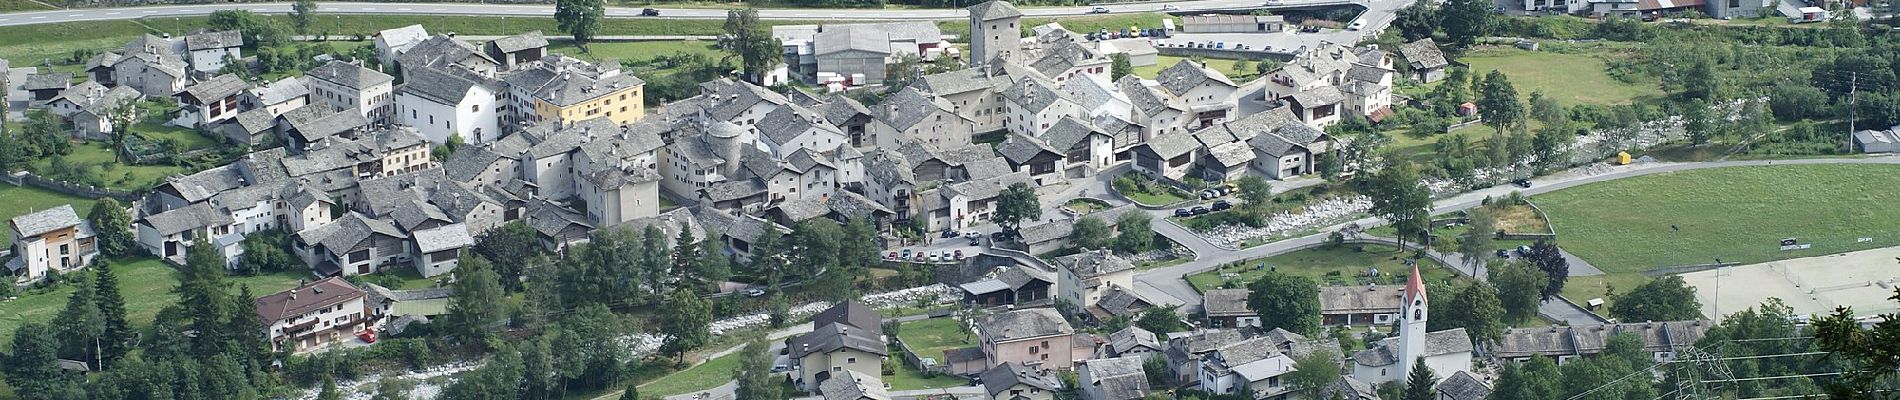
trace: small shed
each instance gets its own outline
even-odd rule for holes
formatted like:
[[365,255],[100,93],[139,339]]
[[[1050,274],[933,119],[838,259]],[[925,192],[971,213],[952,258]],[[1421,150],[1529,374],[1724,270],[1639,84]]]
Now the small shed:
[[1477,114],[1478,108],[1476,104],[1470,102],[1466,102],[1459,105],[1457,109],[1457,114],[1461,116],[1468,117],[1473,116]]
[[1864,130],[1853,133],[1853,139],[1856,146],[1864,153],[1889,153],[1900,152],[1900,126],[1896,126],[1886,130]]

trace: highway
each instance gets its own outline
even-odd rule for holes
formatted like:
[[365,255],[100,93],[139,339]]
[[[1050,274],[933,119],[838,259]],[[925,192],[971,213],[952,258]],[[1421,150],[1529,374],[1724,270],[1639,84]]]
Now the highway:
[[[214,11],[233,9],[272,14],[290,13],[291,3],[215,3],[184,5],[109,8],[82,8],[0,14],[0,27],[34,24],[208,15]],[[317,12],[323,14],[471,15],[476,16],[553,16],[554,5],[549,4],[320,2]],[[954,20],[967,18],[967,11],[960,9],[844,9],[794,8],[790,9],[760,9],[760,18],[775,20]],[[1365,4],[1364,0],[1287,0],[1273,7],[1266,7],[1261,0],[1193,0],[1171,2],[1159,1],[1129,4],[1102,5],[1112,13],[1141,13],[1158,11],[1163,4],[1175,5],[1181,12],[1267,8],[1293,8],[1354,3]],[[702,9],[657,8],[661,17],[640,17],[641,7],[607,7],[606,16],[613,18],[724,19],[727,9]],[[1020,9],[1028,17],[1074,16],[1091,14],[1092,6],[1068,7],[1025,7]],[[1377,0],[1376,3],[1405,3],[1397,0]]]

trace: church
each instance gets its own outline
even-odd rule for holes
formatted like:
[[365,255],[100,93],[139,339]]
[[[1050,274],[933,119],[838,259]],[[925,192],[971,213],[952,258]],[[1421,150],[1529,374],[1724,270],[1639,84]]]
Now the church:
[[1353,377],[1360,381],[1375,385],[1390,381],[1404,381],[1409,375],[1416,359],[1423,358],[1438,380],[1443,380],[1459,372],[1470,372],[1473,348],[1471,339],[1464,327],[1427,333],[1427,323],[1429,303],[1419,270],[1414,266],[1404,291],[1401,317],[1396,336],[1384,339],[1353,355]]

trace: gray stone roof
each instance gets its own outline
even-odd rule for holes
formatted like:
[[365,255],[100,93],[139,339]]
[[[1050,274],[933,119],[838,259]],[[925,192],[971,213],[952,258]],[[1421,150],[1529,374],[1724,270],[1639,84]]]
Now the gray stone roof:
[[1321,388],[1318,394],[1319,398],[1340,398],[1346,400],[1380,400],[1375,388],[1371,385],[1353,378],[1349,374],[1345,374],[1333,383]]
[[810,354],[825,354],[845,349],[850,349],[878,355],[887,355],[887,349],[880,337],[880,328],[862,328],[846,324],[827,324],[816,328],[811,332],[795,337],[787,342],[793,360],[801,359]]
[[623,91],[629,88],[644,85],[644,81],[630,74],[623,73],[618,64],[610,65],[603,63],[598,65],[567,57],[554,55],[531,63],[502,79],[508,84],[538,99],[563,107],[582,103]]
[[907,87],[887,97],[872,112],[873,116],[895,129],[901,131],[905,131],[923,122],[934,113],[939,111],[954,115],[954,106],[942,98],[927,95],[913,87]]
[[790,230],[779,225],[752,216],[736,216],[723,211],[701,207],[695,207],[694,213],[709,234],[715,233],[750,242],[756,242],[765,229],[773,229],[780,232],[786,232]]
[[904,154],[894,150],[880,148],[867,155],[864,160],[865,172],[867,178],[876,183],[887,186],[902,183],[915,184],[916,180],[912,166]]
[[783,145],[788,143],[809,130],[815,129],[840,135],[845,134],[839,128],[826,121],[822,115],[815,111],[791,104],[786,104],[775,109],[760,118],[756,126],[762,136],[778,144]]
[[366,300],[371,305],[380,305],[386,301],[400,302],[439,299],[445,299],[451,297],[455,292],[454,287],[445,287],[418,289],[402,290],[391,289],[372,283],[364,283],[363,288],[368,296]]
[[71,87],[71,81],[74,74],[62,72],[51,72],[49,73],[41,73],[29,74],[22,82],[23,89],[31,91],[36,90],[42,90],[65,89]]
[[1431,38],[1425,38],[1401,45],[1399,51],[1413,69],[1420,69],[1441,68],[1450,64]]
[[395,89],[399,92],[418,96],[436,103],[453,107],[459,105],[473,87],[482,86],[494,90],[500,90],[499,82],[490,80],[463,69],[452,67],[421,66],[413,68],[405,69],[405,82]]
[[971,200],[980,200],[994,198],[1004,189],[1016,183],[1029,183],[1028,174],[1021,172],[1015,172],[1006,175],[951,184],[944,189],[967,196]]
[[1161,351],[1162,347],[1155,334],[1139,327],[1131,325],[1119,331],[1114,332],[1109,335],[1108,343],[1111,355],[1119,355],[1137,348],[1146,348],[1157,352]]
[[101,53],[88,60],[85,71],[91,71],[102,67],[109,68],[114,66],[124,58],[119,53],[111,51],[106,51]]
[[737,179],[713,184],[701,190],[708,199],[715,202],[737,200],[754,196],[762,195],[766,189],[762,184],[749,179]]
[[466,146],[452,154],[447,161],[443,163],[443,168],[449,178],[457,181],[470,182],[483,172],[487,171],[495,163],[503,159],[502,155],[477,146]]
[[324,65],[314,68],[306,72],[306,76],[330,82],[346,87],[357,89],[363,89],[373,86],[393,82],[393,78],[389,75],[370,69],[345,62],[334,60]]
[[1002,93],[1005,99],[1015,103],[1032,113],[1039,113],[1059,101],[1067,100],[1067,94],[1056,90],[1057,86],[1052,83],[1033,78],[1020,80],[1014,85]]
[[429,202],[454,219],[460,221],[465,219],[480,206],[484,204],[491,204],[499,206],[501,203],[484,191],[477,190],[464,181],[456,180],[450,180],[435,187],[429,198]]
[[815,198],[798,198],[782,202],[773,207],[785,216],[789,221],[796,222],[808,220],[825,216],[831,211],[823,199]]
[[1112,290],[1102,298],[1093,306],[1112,316],[1136,318],[1140,312],[1153,305],[1143,298],[1131,288],[1126,288],[1114,286]]
[[922,76],[918,79],[916,84],[936,95],[944,96],[992,88],[994,84],[980,69],[967,68],[952,71]]
[[1141,79],[1131,74],[1124,77],[1115,83],[1123,94],[1129,98],[1135,110],[1145,115],[1151,116],[1156,115],[1168,109],[1182,110],[1181,108],[1170,103],[1155,90],[1141,83]]
[[339,111],[331,112],[329,107],[318,105],[308,105],[286,113],[282,116],[291,128],[307,142],[314,142],[368,126],[371,122],[354,108]]
[[570,227],[576,225],[592,229],[592,225],[588,223],[585,215],[570,209],[544,201],[537,201],[529,205],[527,215],[527,225],[543,235],[550,236],[556,236]]
[[1113,102],[1133,103],[1118,90],[1112,82],[1108,82],[1096,75],[1083,74],[1075,76],[1061,84],[1060,88],[1079,104],[1085,108],[1092,110]]
[[1247,298],[1252,292],[1248,289],[1241,288],[1239,289],[1217,289],[1205,291],[1203,298],[1203,306],[1208,317],[1247,316],[1252,316],[1256,314],[1247,304]]
[[[1231,343],[1245,339],[1239,330],[1212,330],[1189,334],[1185,336],[1172,337],[1168,342],[1170,358],[1185,357],[1192,355],[1199,355],[1216,349]],[[1184,359],[1176,361],[1187,361]]]
[[1436,389],[1443,400],[1482,400],[1488,397],[1492,391],[1491,387],[1468,372],[1461,369],[1437,384]]
[[1011,134],[1007,140],[997,146],[996,151],[1015,165],[1021,165],[1029,162],[1039,155],[1046,153],[1059,157],[1064,153],[1037,139],[1029,136],[1018,134]]
[[499,63],[475,47],[447,35],[436,35],[420,41],[398,56],[397,60],[405,70],[423,67],[447,67],[451,65],[472,68],[484,65],[496,67]]
[[330,277],[299,287],[256,298],[252,304],[254,312],[264,323],[271,324],[289,317],[302,315],[317,310],[364,297],[363,291],[351,285],[340,277]]
[[1151,390],[1143,369],[1143,357],[1119,357],[1112,358],[1088,360],[1078,367],[1089,371],[1091,382],[1079,382],[1078,385],[1089,385],[1091,393],[1099,391],[1103,400],[1133,400],[1142,399]]
[[1403,302],[1404,285],[1374,285],[1370,286],[1323,286],[1318,289],[1321,314],[1398,313]]
[[308,87],[300,77],[286,77],[266,85],[253,88],[250,92],[261,103],[268,105],[280,104],[294,99],[306,97],[309,92]]
[[550,43],[546,40],[541,31],[536,30],[521,34],[502,38],[491,41],[486,44],[493,46],[502,53],[510,53],[537,48],[546,48]]
[[1209,157],[1221,166],[1228,168],[1233,168],[1245,165],[1250,162],[1255,158],[1255,154],[1247,143],[1241,142],[1229,142],[1209,147]]
[[[1472,352],[1473,346],[1470,337],[1464,328],[1451,329],[1427,333],[1425,340],[1426,350],[1422,355],[1426,357],[1463,352]],[[1400,336],[1393,336],[1372,344],[1368,349],[1357,352],[1353,356],[1354,362],[1367,367],[1376,367],[1392,365],[1398,361]]]
[[1024,243],[1031,244],[1039,244],[1058,239],[1068,238],[1074,230],[1074,223],[1067,220],[1057,220],[1020,228],[1019,233]]
[[233,122],[225,126],[226,136],[240,143],[250,143],[252,135],[263,133],[275,127],[275,117],[271,115],[268,109],[259,108],[241,113],[234,117]]
[[868,216],[886,215],[893,214],[892,210],[855,192],[842,191],[832,196],[826,203],[831,211],[848,218],[860,218]]
[[1204,84],[1216,84],[1231,87],[1238,87],[1233,82],[1220,72],[1195,63],[1191,60],[1183,60],[1157,73],[1155,80],[1170,93],[1177,96],[1185,95],[1189,90]]
[[842,372],[838,375],[824,381],[820,386],[820,390],[823,400],[889,400],[890,398],[885,389],[884,384],[879,377],[847,370]]
[[965,174],[972,177],[988,177],[1005,175],[1014,172],[1009,163],[1008,159],[1000,156],[962,163],[962,167]]
[[221,192],[244,186],[244,177],[237,168],[228,165],[212,168],[189,175],[170,177],[159,189],[169,187],[184,200],[189,203],[196,203],[210,198]]
[[1181,133],[1159,135],[1143,143],[1163,159],[1170,159],[1190,152],[1201,147],[1201,143],[1193,135]]
[[1268,133],[1259,134],[1248,140],[1248,145],[1256,151],[1269,156],[1276,157],[1281,157],[1291,153],[1295,150],[1305,151],[1304,146],[1294,144],[1278,134],[1267,132]]
[[856,27],[846,25],[830,27],[814,36],[813,43],[815,56],[823,56],[848,51],[858,51],[882,54],[889,54],[891,50],[889,35],[880,30]]
[[187,95],[202,102],[213,103],[225,98],[235,96],[241,93],[249,87],[249,83],[234,74],[223,74],[191,86],[184,89],[181,93]]
[[1621,333],[1633,334],[1643,341],[1648,352],[1673,351],[1682,346],[1690,345],[1702,338],[1714,323],[1704,320],[1649,322],[1560,327],[1507,329],[1495,344],[1487,348],[1493,358],[1514,358],[1541,355],[1554,357],[1561,356],[1597,354],[1604,350],[1610,336]]
[[212,49],[219,49],[243,46],[243,38],[240,32],[235,30],[228,31],[205,32],[188,35],[184,39],[188,50],[192,51]]
[[882,317],[878,312],[859,302],[852,300],[848,300],[834,305],[812,316],[814,326],[822,327],[840,323],[868,331],[877,332],[882,329]]
[[990,21],[1007,18],[1017,18],[1024,15],[1008,1],[996,0],[992,0],[968,8],[969,14],[981,21]]
[[1043,371],[1039,371],[1016,363],[1005,363],[995,366],[983,372],[980,376],[986,393],[992,398],[1004,398],[1003,393],[1019,385],[1026,385],[1030,387],[1047,391],[1053,391],[1061,388],[1061,384],[1056,378]]
[[1347,69],[1346,75],[1347,79],[1354,81],[1370,83],[1377,83],[1382,81],[1392,71],[1384,68],[1356,63]]
[[1103,134],[1100,130],[1087,122],[1065,115],[1043,133],[1042,137],[1050,147],[1058,153],[1063,154],[1087,143],[1086,139],[1093,135]]
[[470,236],[466,227],[461,224],[450,224],[435,228],[411,232],[419,251],[425,254],[439,251],[466,248],[474,246],[474,239]]
[[1133,263],[1105,249],[1080,253],[1056,258],[1055,263],[1060,267],[1070,271],[1083,279],[1087,279],[1118,272],[1127,271],[1134,269]]
[[367,240],[372,239],[374,235],[382,235],[400,239],[409,237],[389,222],[373,218],[355,212],[351,212],[329,224],[296,233],[305,243],[320,245],[333,254],[344,254],[363,244]]
[[70,204],[64,204],[59,206],[16,217],[10,220],[13,227],[21,236],[35,236],[56,230],[79,225],[84,221],[79,218]]
[[1033,308],[1013,310],[988,316],[980,320],[977,327],[987,339],[998,343],[1024,339],[1057,335],[1067,335],[1075,331],[1061,315],[1051,308]]
[[827,98],[821,107],[817,107],[823,114],[826,120],[832,124],[842,126],[852,120],[859,118],[870,118],[872,112],[865,106],[856,100],[840,94],[834,94]]
[[[161,73],[174,78],[185,78],[187,63],[176,55],[169,53],[154,54],[141,52],[129,55],[120,60],[120,64],[130,63],[135,61],[148,67],[153,71]],[[115,64],[115,69],[120,68]]]
[[1036,281],[1041,281],[1053,285],[1055,282],[1055,278],[1044,271],[1023,266],[1013,266],[1004,269],[996,274],[996,278],[1009,286],[1010,290],[1019,290],[1029,283]]
[[1065,40],[1042,51],[1041,56],[1030,63],[1029,67],[1045,76],[1057,76],[1078,66],[1108,62],[1107,56],[1092,47]]
[[1336,104],[1344,100],[1344,96],[1335,86],[1322,86],[1317,88],[1297,93],[1292,96],[1292,100],[1302,107],[1311,108],[1325,105]]

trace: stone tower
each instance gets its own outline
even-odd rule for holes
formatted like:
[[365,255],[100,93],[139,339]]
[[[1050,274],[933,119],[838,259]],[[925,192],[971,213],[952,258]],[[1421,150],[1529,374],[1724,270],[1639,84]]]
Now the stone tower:
[[993,0],[969,7],[970,47],[969,61],[973,64],[988,63],[999,57],[1009,58],[1021,52],[1021,29],[1019,25],[1023,14],[1009,2],[1000,0]]
[[721,166],[720,173],[730,179],[737,177],[743,158],[742,146],[748,145],[747,133],[746,129],[726,121],[717,121],[711,124],[707,137],[708,146],[726,161]]
[[1428,309],[1426,290],[1422,282],[1422,277],[1416,265],[1414,265],[1404,291],[1404,300],[1399,331],[1399,379],[1402,381],[1408,377],[1417,360],[1427,354],[1426,344]]

